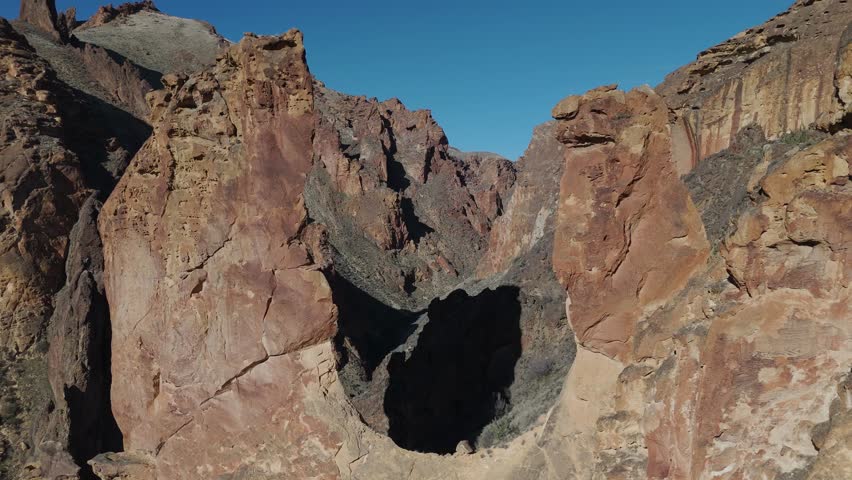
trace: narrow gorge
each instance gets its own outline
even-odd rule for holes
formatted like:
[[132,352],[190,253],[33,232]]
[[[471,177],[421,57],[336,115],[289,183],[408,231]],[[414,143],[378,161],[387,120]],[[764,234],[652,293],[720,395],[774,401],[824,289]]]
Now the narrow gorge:
[[74,11],[58,12],[54,0],[21,0],[20,18],[0,23],[0,478],[65,480],[478,479],[852,479],[852,174],[852,6],[845,0],[798,0],[786,11],[705,52],[654,87],[603,86],[559,101],[516,162],[496,154],[456,150],[428,110],[410,110],[398,99],[381,100],[337,92],[312,75],[302,33],[294,28],[279,36],[247,35],[233,44],[205,22],[169,16],[149,0],[101,8],[85,22]]

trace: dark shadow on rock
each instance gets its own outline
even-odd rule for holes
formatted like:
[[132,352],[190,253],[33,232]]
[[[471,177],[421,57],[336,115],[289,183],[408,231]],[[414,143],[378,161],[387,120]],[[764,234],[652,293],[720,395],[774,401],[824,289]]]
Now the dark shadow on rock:
[[142,79],[148,82],[155,91],[163,88],[162,79],[164,73],[149,69],[133,62],[126,57],[112,50],[96,44],[80,40],[76,37],[72,36],[69,43],[73,46],[80,49],[85,48],[86,44],[102,49],[107,53],[109,57],[119,65],[123,65],[127,63],[131,65],[138,70]]
[[387,181],[388,187],[397,192],[404,192],[411,184],[404,167],[402,163],[396,160],[397,146],[394,131],[389,119],[381,116],[382,124],[387,132],[390,143],[385,149],[385,153],[387,160]]
[[[69,424],[69,452],[83,471],[88,473],[91,469],[86,462],[102,452],[123,452],[123,437],[111,410],[111,327],[107,300],[102,290],[94,289],[91,293],[89,309],[85,322],[88,328],[87,355],[89,365],[93,367],[88,373],[86,390],[82,390],[76,385],[66,386],[64,394],[68,408]],[[91,478],[96,478],[92,472]]]
[[405,197],[401,199],[401,209],[402,217],[410,236],[411,240],[417,245],[421,239],[430,233],[434,232],[434,229],[421,222],[414,210],[412,199]]
[[429,322],[421,331],[416,347],[409,353],[397,352],[392,355],[388,367],[390,379],[384,400],[384,409],[389,421],[389,435],[399,446],[411,450],[444,454],[454,452],[458,443],[463,440],[474,441],[485,426],[497,416],[508,401],[509,388],[514,380],[514,368],[521,354],[521,342],[519,288],[505,285],[494,290],[486,290],[473,298],[461,290],[454,291],[445,300],[433,300],[428,309]]
[[411,183],[409,179],[407,178],[404,166],[393,158],[393,154],[389,152],[388,155],[387,167],[388,173],[388,187],[397,192],[403,192],[409,187]]
[[76,100],[68,101],[63,107],[69,119],[64,126],[68,147],[77,154],[88,186],[98,191],[100,200],[105,201],[125,170],[130,160],[150,136],[153,128],[133,115],[98,98],[76,89],[72,89]]
[[376,299],[340,276],[330,279],[335,303],[339,308],[338,319],[339,330],[336,341],[339,352],[347,358],[342,358],[341,365],[353,362],[358,362],[369,382],[375,369],[390,352],[405,342],[416,329],[415,321],[421,313],[391,307]]
[[97,228],[97,220],[101,205],[93,194],[81,208],[79,220],[70,233],[66,267],[66,284],[55,297],[55,307],[48,329],[49,348],[48,361],[50,382],[53,392],[55,409],[47,413],[51,419],[41,435],[44,440],[57,440],[66,447],[73,460],[81,469],[81,479],[97,479],[86,462],[101,453],[123,451],[123,439],[111,409],[111,329],[109,309],[103,282],[103,248]]

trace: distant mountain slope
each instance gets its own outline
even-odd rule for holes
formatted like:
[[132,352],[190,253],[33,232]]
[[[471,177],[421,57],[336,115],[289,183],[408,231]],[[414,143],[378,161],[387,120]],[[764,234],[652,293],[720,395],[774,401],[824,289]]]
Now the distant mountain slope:
[[211,25],[201,21],[170,16],[156,11],[143,10],[127,15],[118,16],[105,22],[92,24],[85,23],[72,32],[73,36],[83,41],[97,45],[119,54],[146,69],[162,73],[189,73],[213,64],[220,48],[228,43]]

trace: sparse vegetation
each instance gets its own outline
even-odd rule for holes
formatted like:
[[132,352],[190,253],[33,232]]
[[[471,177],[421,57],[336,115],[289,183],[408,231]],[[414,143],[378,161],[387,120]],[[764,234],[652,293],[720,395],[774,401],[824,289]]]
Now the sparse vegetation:
[[513,437],[517,436],[519,432],[513,423],[513,415],[506,414],[486,426],[478,438],[476,444],[477,449],[494,447]]
[[793,146],[797,146],[801,149],[807,148],[817,143],[821,140],[826,137],[825,132],[809,129],[807,130],[800,130],[787,133],[780,137],[777,141],[783,144]]

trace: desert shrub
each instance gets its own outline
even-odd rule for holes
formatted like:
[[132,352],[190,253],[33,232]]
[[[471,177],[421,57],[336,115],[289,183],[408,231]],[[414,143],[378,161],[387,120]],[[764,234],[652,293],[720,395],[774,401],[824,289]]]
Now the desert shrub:
[[529,370],[532,378],[535,379],[546,376],[552,372],[555,366],[555,362],[554,359],[548,356],[537,357],[532,358],[529,363]]
[[507,414],[495,420],[485,427],[477,439],[476,444],[477,449],[487,448],[499,445],[505,441],[518,435],[519,433],[512,421],[513,415]]
[[20,411],[20,407],[16,402],[9,398],[5,398],[0,401],[0,423],[5,424],[11,424],[16,423],[15,421]]
[[814,130],[796,130],[783,135],[777,140],[784,145],[797,146],[803,149],[811,146],[817,143],[826,136],[825,133]]

